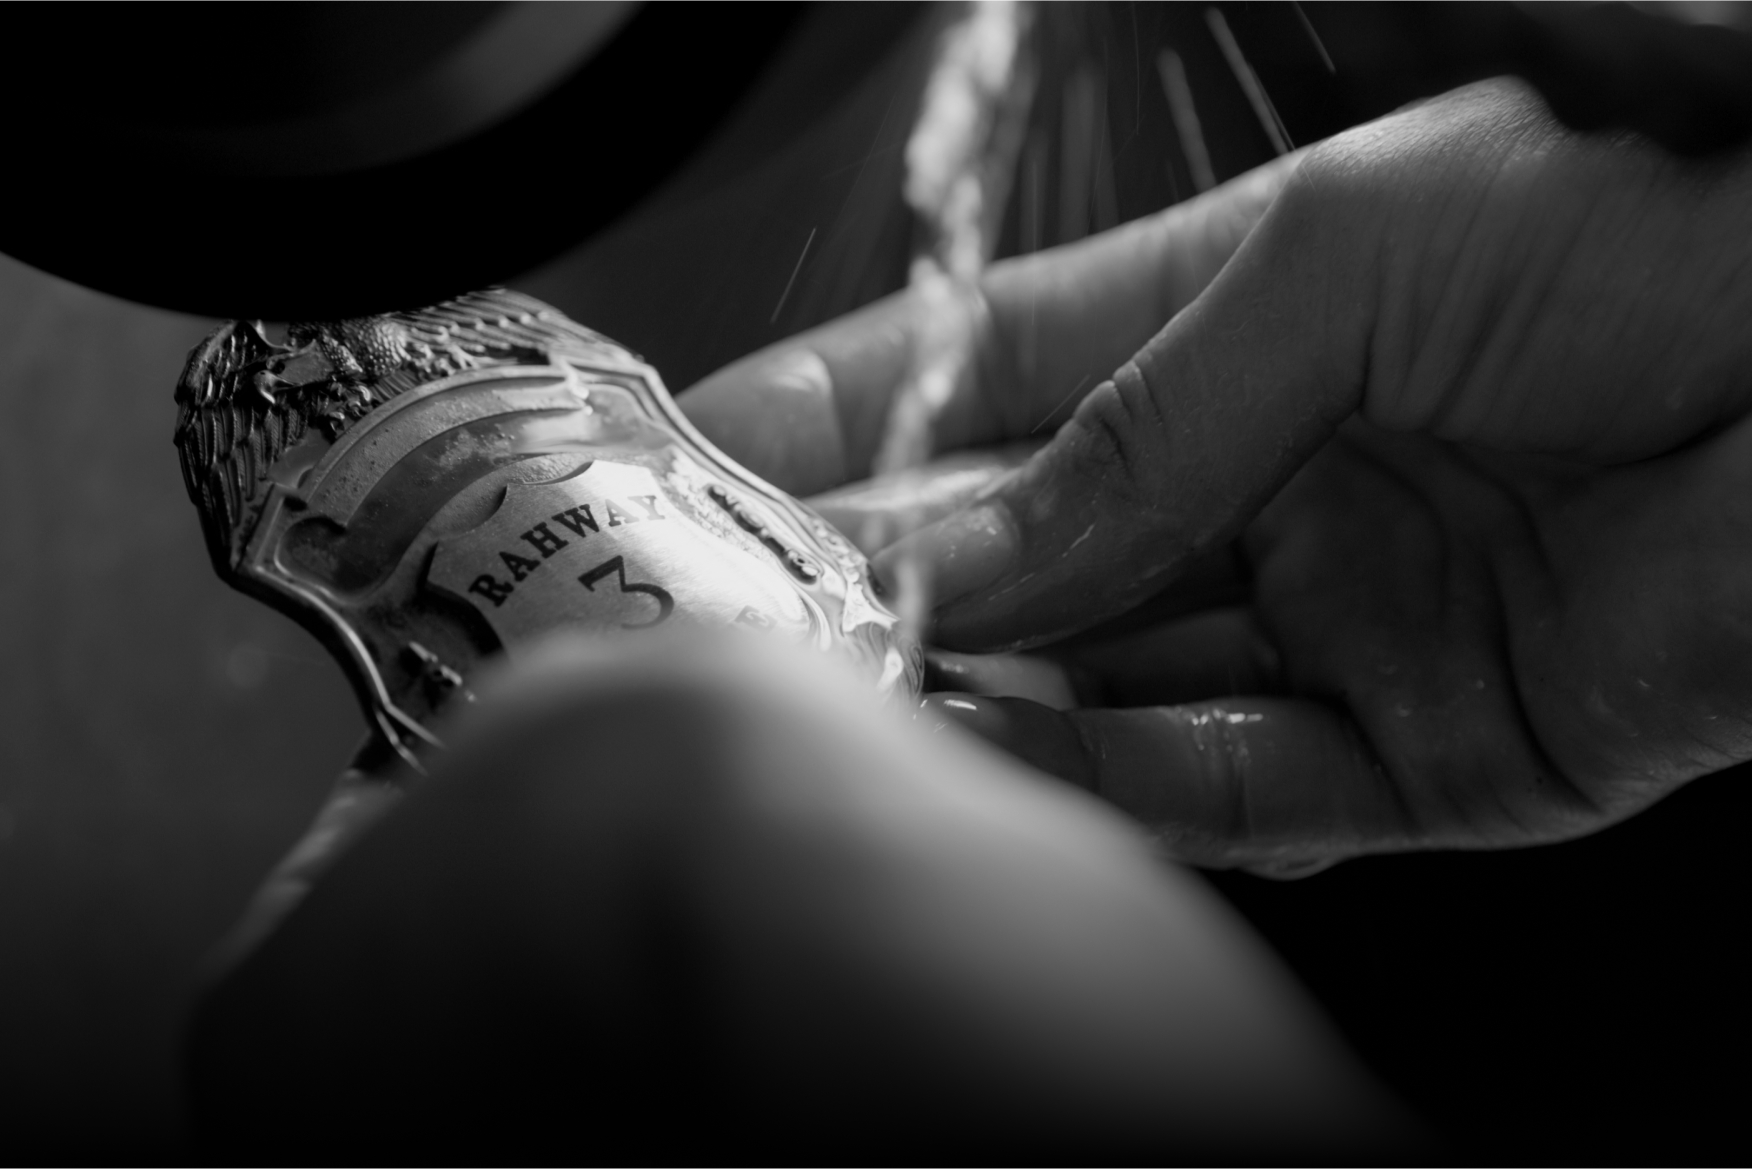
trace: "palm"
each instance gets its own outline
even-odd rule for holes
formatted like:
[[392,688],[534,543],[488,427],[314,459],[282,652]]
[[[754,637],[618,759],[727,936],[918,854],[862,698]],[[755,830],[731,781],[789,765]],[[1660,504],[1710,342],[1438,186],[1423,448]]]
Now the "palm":
[[1752,730],[1737,712],[1752,709],[1752,670],[1743,666],[1752,607],[1734,597],[1734,582],[1747,579],[1746,515],[1723,513],[1718,501],[1745,498],[1744,427],[1688,451],[1632,467],[1603,470],[1495,455],[1353,423],[1299,474],[1247,532],[1258,617],[1279,651],[1284,682],[1294,692],[1339,703],[1360,728],[1396,794],[1404,843],[1460,845],[1526,843],[1574,835],[1628,814],[1688,779],[1752,756]]

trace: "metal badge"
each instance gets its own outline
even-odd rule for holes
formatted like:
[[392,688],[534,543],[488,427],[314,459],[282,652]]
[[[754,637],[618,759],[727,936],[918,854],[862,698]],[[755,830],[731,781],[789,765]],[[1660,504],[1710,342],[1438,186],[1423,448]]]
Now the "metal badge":
[[378,733],[406,759],[435,738],[429,724],[466,689],[479,663],[564,627],[635,633],[663,626],[746,626],[799,640],[857,662],[878,692],[903,700],[916,696],[923,678],[920,652],[877,597],[864,558],[820,517],[717,452],[679,412],[654,369],[629,352],[525,295],[493,289],[413,312],[289,328],[283,341],[272,340],[259,322],[228,323],[194,350],[178,388],[177,447],[217,570],[232,585],[286,612],[318,636],[341,661]]

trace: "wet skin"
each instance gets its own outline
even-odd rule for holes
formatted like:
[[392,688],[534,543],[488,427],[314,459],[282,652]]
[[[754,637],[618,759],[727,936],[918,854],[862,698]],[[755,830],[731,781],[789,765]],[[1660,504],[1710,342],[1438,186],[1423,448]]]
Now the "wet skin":
[[[1293,873],[1365,851],[1525,845],[1585,834],[1631,814],[1690,779],[1752,758],[1752,603],[1747,597],[1752,439],[1752,163],[1743,157],[1684,163],[1637,139],[1573,136],[1519,85],[1497,81],[1460,91],[1347,133],[1187,204],[1080,244],[994,267],[983,286],[988,313],[978,362],[938,427],[942,452],[1057,431],[1036,455],[972,493],[967,506],[906,538],[937,570],[936,639],[949,648],[990,652],[1080,640],[1061,652],[1111,705],[1061,712],[1013,699],[938,699],[943,712],[1144,818],[1187,860]],[[865,475],[885,404],[903,373],[910,310],[904,294],[752,357],[702,382],[682,403],[719,444],[779,484],[812,492]],[[1148,601],[1176,618],[1104,638],[1096,628]],[[771,369],[805,367],[813,354],[814,386],[776,388]]]

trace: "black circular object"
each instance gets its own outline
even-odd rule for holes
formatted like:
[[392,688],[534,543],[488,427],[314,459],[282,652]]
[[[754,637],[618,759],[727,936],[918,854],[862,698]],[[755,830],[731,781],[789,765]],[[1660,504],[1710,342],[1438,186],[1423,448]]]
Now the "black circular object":
[[[355,316],[430,303],[519,274],[606,226],[672,174],[708,140],[801,23],[809,6],[776,4],[623,4],[611,28],[558,45],[540,38],[487,79],[506,91],[481,95],[476,82],[430,84],[430,75],[481,44],[508,15],[531,16],[518,5],[240,5],[20,7],[6,14],[14,50],[0,92],[9,109],[10,181],[0,221],[0,251],[57,275],[129,299],[202,315],[290,320]],[[399,120],[346,118],[385,93],[405,106]],[[590,6],[560,5],[540,19],[591,19]]]

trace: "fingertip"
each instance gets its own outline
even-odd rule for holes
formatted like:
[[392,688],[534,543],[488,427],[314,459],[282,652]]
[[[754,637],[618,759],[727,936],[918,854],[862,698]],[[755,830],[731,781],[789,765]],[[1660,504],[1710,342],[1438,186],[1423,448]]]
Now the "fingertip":
[[1005,731],[1004,717],[989,701],[976,694],[950,691],[927,694],[921,701],[920,710],[930,730],[935,734],[951,727],[958,727],[972,732],[983,739],[1001,746]]
[[808,494],[839,485],[846,476],[845,446],[834,396],[834,378],[824,358],[811,347],[794,343],[759,352],[706,377],[676,400],[691,422],[715,445],[750,470],[794,494]]
[[917,558],[929,570],[933,601],[938,607],[954,603],[1002,577],[1017,561],[1020,544],[1013,517],[1002,503],[990,500],[959,511],[892,544],[875,557],[873,568],[887,580],[897,579],[899,563],[908,558]]
[[1041,771],[1088,791],[1097,789],[1096,772],[1074,721],[1057,711],[1028,699],[990,697],[964,693],[946,692],[926,696],[922,707],[936,732],[952,725],[972,733]]

